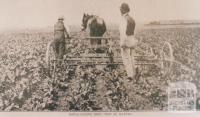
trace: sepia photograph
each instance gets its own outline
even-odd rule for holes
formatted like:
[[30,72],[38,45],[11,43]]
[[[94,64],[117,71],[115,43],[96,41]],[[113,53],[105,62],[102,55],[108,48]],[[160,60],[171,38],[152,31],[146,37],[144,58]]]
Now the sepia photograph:
[[3,112],[198,112],[200,109],[200,15],[200,0],[0,0],[0,106],[0,111]]

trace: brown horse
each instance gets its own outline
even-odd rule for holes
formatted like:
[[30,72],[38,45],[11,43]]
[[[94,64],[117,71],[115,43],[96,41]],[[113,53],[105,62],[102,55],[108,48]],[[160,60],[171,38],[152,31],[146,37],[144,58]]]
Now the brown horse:
[[[91,37],[102,37],[106,31],[107,30],[106,27],[105,21],[101,18],[97,16],[93,15],[89,15],[84,13],[82,21],[82,31],[84,31],[88,28],[89,29],[89,33]],[[92,45],[95,44],[101,44],[101,40],[92,40],[91,38],[90,42]]]

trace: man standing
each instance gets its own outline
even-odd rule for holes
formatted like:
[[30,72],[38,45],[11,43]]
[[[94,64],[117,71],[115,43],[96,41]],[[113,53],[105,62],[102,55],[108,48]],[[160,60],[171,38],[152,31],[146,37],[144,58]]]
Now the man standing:
[[120,42],[121,52],[123,63],[125,67],[128,77],[129,80],[131,80],[135,77],[136,73],[135,65],[134,54],[134,47],[136,46],[137,42],[137,41],[134,37],[135,23],[134,19],[128,14],[130,11],[129,5],[126,3],[122,3],[120,7],[120,10],[122,17],[120,24]]
[[59,17],[57,22],[54,26],[54,38],[53,47],[56,58],[57,59],[63,59],[63,57],[65,53],[65,35],[68,39],[69,37],[69,35],[64,25],[64,19],[63,17]]

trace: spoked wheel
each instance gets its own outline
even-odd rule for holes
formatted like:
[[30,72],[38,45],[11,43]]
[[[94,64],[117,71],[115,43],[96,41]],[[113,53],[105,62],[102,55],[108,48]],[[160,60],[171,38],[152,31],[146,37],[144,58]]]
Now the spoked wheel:
[[55,53],[54,54],[52,43],[53,45],[53,41],[52,41],[48,43],[46,53],[46,61],[47,67],[49,71],[50,76],[54,75],[56,65],[56,61],[54,60],[56,60]]
[[168,74],[168,72],[169,74],[172,67],[172,64],[174,60],[173,51],[171,44],[169,42],[165,42],[163,46],[162,45],[161,56],[161,72],[164,76]]
[[147,55],[152,56],[154,55],[153,50],[153,48],[149,46],[147,46],[145,52]]

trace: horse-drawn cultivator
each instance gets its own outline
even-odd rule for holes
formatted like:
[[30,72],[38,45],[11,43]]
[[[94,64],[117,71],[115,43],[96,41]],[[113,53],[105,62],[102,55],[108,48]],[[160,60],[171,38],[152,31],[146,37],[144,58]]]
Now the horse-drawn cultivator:
[[[48,67],[52,74],[54,74],[56,68],[60,66],[56,65],[61,62],[65,64],[63,65],[70,66],[94,66],[98,68],[103,68],[107,66],[123,67],[123,64],[120,52],[120,48],[118,40],[111,37],[87,37],[81,40],[81,44],[85,45],[85,49],[81,49],[79,50],[84,51],[78,56],[74,56],[70,54],[64,56],[64,59],[60,60],[55,58],[55,56],[51,47],[49,45],[47,49],[48,51],[46,54],[46,61],[48,65]],[[135,56],[134,56],[136,63],[135,63],[138,68],[143,71],[148,70],[148,66],[156,66],[159,68],[163,75],[165,75],[170,72],[174,59],[173,54],[173,50],[171,44],[168,42],[164,42],[160,51],[159,54],[154,53],[153,49],[149,44],[141,43],[138,44],[138,47],[134,48],[135,50]],[[92,40],[101,40],[101,43],[92,45],[90,42]]]

